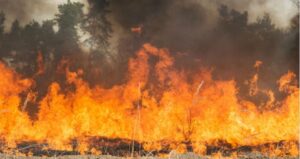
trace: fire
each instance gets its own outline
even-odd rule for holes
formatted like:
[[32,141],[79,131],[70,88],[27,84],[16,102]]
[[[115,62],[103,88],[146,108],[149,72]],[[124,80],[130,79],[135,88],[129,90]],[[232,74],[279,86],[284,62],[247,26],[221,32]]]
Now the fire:
[[38,67],[38,70],[36,74],[37,75],[43,74],[45,70],[43,62],[43,57],[41,52],[39,50],[37,60]]
[[[218,145],[218,140],[225,141],[235,147],[243,145],[254,146],[267,143],[286,141],[286,153],[293,155],[298,155],[299,151],[296,145],[287,141],[299,141],[299,107],[299,90],[295,82],[295,74],[289,72],[281,77],[278,82],[279,90],[287,94],[286,98],[281,101],[276,100],[272,91],[268,91],[271,102],[266,102],[266,106],[272,104],[275,100],[280,104],[272,109],[261,110],[252,102],[237,97],[238,89],[234,80],[223,81],[212,79],[211,71],[207,69],[199,69],[198,74],[192,75],[174,68],[174,59],[166,49],[160,49],[148,44],[144,45],[129,62],[128,78],[125,84],[115,86],[109,89],[99,86],[92,88],[81,78],[83,71],[72,72],[66,69],[67,83],[76,87],[74,91],[64,90],[56,81],[50,85],[46,96],[37,103],[39,110],[37,120],[32,121],[26,113],[20,109],[23,105],[21,95],[28,92],[34,81],[30,79],[24,79],[4,65],[0,63],[0,74],[1,78],[0,85],[0,138],[11,148],[21,141],[34,141],[40,143],[47,143],[51,149],[72,150],[71,140],[76,139],[79,144],[76,149],[83,153],[89,149],[89,141],[87,137],[92,136],[127,139],[143,143],[143,147],[148,150],[158,150],[163,149],[163,143],[169,143],[171,148],[178,151],[186,151],[190,145],[194,152],[202,154],[206,152],[206,144]],[[149,58],[158,58],[157,63],[152,67],[148,62]],[[253,84],[257,82],[258,77],[254,75]],[[254,66],[259,67],[260,62]],[[281,154],[274,151],[275,155]]]
[[142,26],[136,26],[138,27],[133,27],[131,28],[131,32],[141,34],[142,32]]

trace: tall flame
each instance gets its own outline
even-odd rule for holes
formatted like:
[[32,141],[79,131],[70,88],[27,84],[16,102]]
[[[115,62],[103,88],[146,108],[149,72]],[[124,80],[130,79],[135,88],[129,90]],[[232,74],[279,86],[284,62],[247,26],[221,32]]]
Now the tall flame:
[[[273,109],[261,110],[252,102],[237,97],[238,89],[234,80],[223,81],[212,79],[211,71],[206,69],[200,69],[197,74],[192,75],[186,72],[177,70],[173,67],[174,61],[167,49],[159,49],[146,43],[136,54],[136,57],[129,59],[129,70],[127,83],[107,89],[100,86],[92,88],[81,78],[83,71],[71,72],[66,69],[67,83],[76,87],[74,91],[63,90],[59,84],[54,82],[49,87],[47,95],[38,103],[39,110],[37,120],[33,121],[28,117],[27,113],[22,111],[21,93],[28,93],[33,81],[29,79],[23,79],[0,62],[0,136],[11,148],[21,141],[47,142],[51,148],[66,150],[72,149],[69,140],[79,139],[83,152],[89,143],[84,139],[88,136],[100,136],[110,138],[119,138],[130,139],[144,143],[144,147],[149,150],[162,148],[160,141],[179,143],[184,142],[190,142],[195,152],[201,153],[205,152],[205,144],[213,143],[217,140],[224,140],[233,146],[242,145],[257,145],[271,142],[286,141],[298,141],[299,125],[299,89],[293,82],[295,75],[291,72],[284,74],[278,82],[279,90],[286,93],[287,97],[281,101],[279,106]],[[148,62],[151,57],[158,59],[153,68]],[[297,155],[299,150],[288,149],[293,155]],[[270,96],[275,100],[273,92],[269,91]],[[175,150],[181,145],[173,145]],[[259,79],[255,76],[255,82]]]

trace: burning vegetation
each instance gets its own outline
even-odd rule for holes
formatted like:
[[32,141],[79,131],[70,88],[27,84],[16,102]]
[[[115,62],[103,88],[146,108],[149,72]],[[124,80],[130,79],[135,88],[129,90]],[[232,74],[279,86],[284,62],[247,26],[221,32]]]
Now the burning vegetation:
[[[298,155],[298,127],[299,121],[298,106],[299,94],[298,87],[294,84],[295,73],[288,72],[278,80],[279,90],[284,92],[288,95],[281,101],[271,98],[266,103],[264,109],[260,109],[254,103],[237,97],[238,91],[235,80],[220,81],[211,79],[211,71],[203,68],[199,70],[197,74],[191,74],[173,69],[174,59],[166,49],[159,49],[149,44],[145,44],[136,54],[136,57],[129,59],[128,82],[108,89],[98,86],[92,88],[80,77],[85,73],[81,70],[72,73],[66,66],[66,84],[69,89],[64,89],[56,82],[51,83],[45,96],[40,101],[36,102],[39,108],[36,121],[31,120],[26,112],[21,110],[22,100],[20,94],[25,93],[31,93],[30,88],[35,82],[31,79],[23,79],[12,70],[1,64],[1,133],[3,145],[2,150],[6,152],[24,142],[33,142],[39,144],[47,144],[47,149],[74,151],[83,153],[93,151],[101,154],[102,143],[109,147],[128,145],[127,150],[138,151],[155,151],[160,152],[174,150],[182,152],[189,151],[204,154],[221,149],[228,153],[243,146],[256,147],[266,144],[271,144],[258,149],[272,155]],[[157,58],[157,62],[151,67],[148,62],[150,58]],[[280,144],[279,148],[274,148],[272,143]],[[278,106],[273,109],[269,104],[274,105],[276,101]],[[117,139],[121,141],[108,141]]]
[[[78,155],[90,154],[94,155],[141,156],[153,155],[164,156],[173,152],[180,153],[192,152],[203,156],[236,158],[256,152],[267,157],[299,157],[299,109],[298,60],[299,26],[298,15],[293,18],[290,27],[284,30],[276,28],[268,15],[258,18],[255,23],[248,23],[248,13],[232,10],[224,5],[218,5],[218,16],[214,25],[209,22],[205,6],[191,2],[158,1],[120,2],[101,0],[97,1],[89,0],[89,12],[83,13],[83,4],[76,2],[68,2],[59,6],[55,19],[45,21],[41,24],[34,21],[22,27],[17,20],[13,23],[10,31],[4,32],[5,13],[0,15],[0,152],[4,154],[33,156]],[[79,31],[86,35],[86,40],[81,44]],[[118,28],[116,32],[121,34],[117,36],[112,32],[114,24]],[[158,5],[157,12],[153,13],[154,8]],[[153,18],[159,21],[152,23]],[[88,46],[89,50],[82,49]]]

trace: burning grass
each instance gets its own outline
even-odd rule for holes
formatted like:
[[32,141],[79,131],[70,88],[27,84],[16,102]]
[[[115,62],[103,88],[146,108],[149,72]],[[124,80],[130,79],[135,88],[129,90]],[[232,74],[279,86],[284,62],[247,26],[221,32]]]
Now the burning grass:
[[[187,72],[177,70],[173,66],[174,60],[168,50],[156,48],[146,43],[129,62],[128,79],[126,83],[109,88],[103,88],[99,85],[92,89],[81,77],[83,71],[72,72],[66,67],[66,84],[75,89],[65,90],[56,81],[50,85],[47,94],[39,101],[34,101],[34,95],[39,92],[29,93],[34,84],[34,79],[24,79],[2,64],[0,64],[1,77],[0,86],[0,136],[2,140],[1,149],[2,153],[17,155],[52,156],[56,154],[74,155],[79,154],[108,154],[120,156],[142,156],[150,153],[154,155],[170,154],[173,150],[180,153],[192,151],[196,154],[203,155],[236,156],[258,152],[263,155],[280,157],[285,156],[299,156],[299,150],[299,91],[294,73],[288,72],[278,80],[279,90],[287,96],[282,100],[274,99],[273,92],[269,90],[260,90],[257,86],[258,75],[249,81],[250,95],[262,92],[270,99],[264,103],[257,105],[238,96],[238,89],[234,80],[223,81],[212,79],[211,71],[201,67],[198,74],[191,75]],[[31,120],[26,112],[21,109],[28,101],[35,102],[39,109],[37,120]],[[157,59],[153,67],[148,61],[153,57]],[[24,102],[21,94],[31,94]],[[256,63],[255,68],[259,67]]]
[[[172,146],[176,145],[179,146],[185,143],[160,142],[163,148],[164,149],[158,150],[148,151],[143,147],[143,143],[136,143],[133,151],[132,148],[132,140],[116,139],[112,139],[104,138],[94,137],[89,139],[89,148],[84,152],[79,152],[76,147],[79,146],[75,140],[71,143],[73,148],[72,150],[67,151],[61,150],[57,150],[49,148],[47,143],[27,142],[18,143],[16,148],[10,149],[2,145],[1,152],[9,156],[41,156],[45,157],[70,156],[78,156],[82,158],[83,154],[93,156],[107,156],[136,157],[140,156],[145,157],[153,157],[162,156],[160,157],[180,156],[180,155],[184,156],[188,153],[184,152],[180,152],[173,150]],[[293,151],[298,151],[297,148],[298,144],[297,141],[291,141],[287,142],[283,141],[275,143],[268,143],[260,145],[252,146],[240,146],[234,147],[230,144],[225,141],[216,141],[214,145],[206,145],[206,150],[201,156],[210,156],[229,157],[233,158],[237,157],[241,158],[243,157],[256,155],[261,157],[265,156],[272,157],[287,157],[285,158],[297,157]],[[193,154],[192,152],[188,152],[189,155]],[[195,153],[194,156],[198,156]]]

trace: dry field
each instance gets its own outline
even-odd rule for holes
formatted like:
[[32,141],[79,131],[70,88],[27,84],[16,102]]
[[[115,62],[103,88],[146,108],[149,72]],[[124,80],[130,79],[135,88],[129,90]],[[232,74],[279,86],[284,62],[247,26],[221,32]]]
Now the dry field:
[[150,156],[132,157],[119,157],[107,155],[101,155],[97,156],[93,155],[68,155],[62,156],[42,157],[34,157],[18,156],[14,156],[10,155],[0,154],[0,158],[3,159],[164,159],[162,158],[171,159],[211,159],[218,158],[222,159],[223,158],[227,158],[250,159],[270,159],[268,158],[277,159],[297,159],[300,157],[291,157],[287,156],[283,157],[270,157],[257,153],[250,153],[236,157],[230,157],[210,156],[199,156],[195,154],[191,153],[181,154],[172,153],[171,151],[171,153],[163,157],[159,157],[148,155]]

